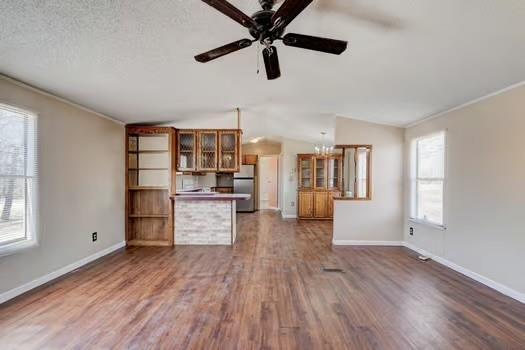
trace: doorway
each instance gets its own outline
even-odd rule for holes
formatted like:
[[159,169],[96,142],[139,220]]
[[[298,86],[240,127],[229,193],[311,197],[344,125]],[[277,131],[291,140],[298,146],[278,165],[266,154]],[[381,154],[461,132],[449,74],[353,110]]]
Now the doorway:
[[258,165],[259,167],[259,210],[278,210],[278,184],[279,162],[279,155],[272,155],[270,156],[260,156]]

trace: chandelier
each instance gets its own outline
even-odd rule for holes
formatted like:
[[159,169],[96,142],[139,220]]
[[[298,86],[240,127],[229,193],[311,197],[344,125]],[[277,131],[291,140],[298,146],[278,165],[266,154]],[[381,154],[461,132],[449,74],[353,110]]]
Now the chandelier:
[[327,156],[332,155],[334,151],[334,146],[332,145],[327,144],[325,141],[326,132],[321,132],[321,143],[317,145],[314,147],[315,153],[316,155]]

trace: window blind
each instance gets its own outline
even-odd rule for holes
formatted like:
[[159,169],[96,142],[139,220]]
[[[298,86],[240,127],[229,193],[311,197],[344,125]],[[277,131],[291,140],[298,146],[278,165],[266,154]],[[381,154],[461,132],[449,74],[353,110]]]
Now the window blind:
[[36,209],[37,166],[36,145],[37,140],[36,127],[36,115],[10,106],[0,104],[0,247],[21,241],[34,240],[36,236]]

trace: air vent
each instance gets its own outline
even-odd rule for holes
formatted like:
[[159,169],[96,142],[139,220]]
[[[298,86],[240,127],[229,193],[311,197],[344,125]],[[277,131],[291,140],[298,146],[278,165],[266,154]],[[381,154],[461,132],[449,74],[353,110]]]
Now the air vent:
[[322,272],[333,273],[345,273],[345,271],[339,268],[322,268]]

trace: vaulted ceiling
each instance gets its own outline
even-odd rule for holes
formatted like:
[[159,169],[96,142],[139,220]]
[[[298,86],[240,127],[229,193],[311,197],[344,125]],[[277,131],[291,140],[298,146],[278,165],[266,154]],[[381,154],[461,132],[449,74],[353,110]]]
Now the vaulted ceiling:
[[[402,126],[438,112],[525,80],[525,1],[514,0],[317,0],[289,26],[287,31],[349,40],[349,49],[340,57],[278,45],[282,75],[278,81],[266,81],[263,67],[257,76],[257,45],[206,64],[194,62],[193,55],[248,36],[246,29],[198,0],[148,0],[140,1],[108,0],[47,1],[3,0],[0,4],[0,72],[126,122],[177,121],[186,122],[193,119],[233,117],[232,108],[239,107],[258,124],[252,136],[272,136],[260,134],[276,133],[295,138],[293,127],[304,122],[305,137],[313,137],[325,123],[332,125],[336,115]],[[233,4],[249,14],[261,9],[256,0],[230,0]]]

